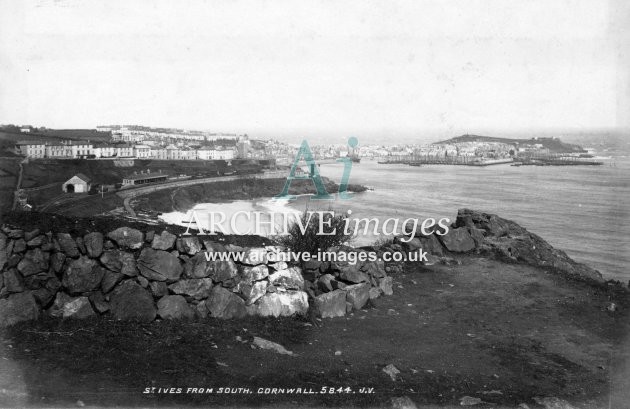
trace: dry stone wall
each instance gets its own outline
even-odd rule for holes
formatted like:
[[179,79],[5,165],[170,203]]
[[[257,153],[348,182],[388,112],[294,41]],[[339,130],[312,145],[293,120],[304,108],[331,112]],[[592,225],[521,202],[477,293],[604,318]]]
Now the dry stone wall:
[[[337,317],[364,306],[370,298],[392,293],[391,282],[382,263],[328,263],[308,262],[302,268],[280,260],[276,246],[244,248],[194,236],[178,237],[165,230],[159,233],[124,227],[108,232],[93,232],[77,237],[67,233],[28,231],[5,225],[0,233],[0,327],[46,315],[61,318],[83,318],[107,314],[119,320],[190,319],[212,317],[227,319],[248,316],[288,316],[307,313],[309,309],[322,317]],[[242,261],[223,260],[208,261],[205,252],[244,252]]]

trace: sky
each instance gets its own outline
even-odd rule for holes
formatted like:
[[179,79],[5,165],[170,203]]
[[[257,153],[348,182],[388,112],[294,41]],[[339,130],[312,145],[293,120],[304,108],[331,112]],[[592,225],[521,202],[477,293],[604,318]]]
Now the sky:
[[479,133],[494,130],[540,130],[630,127],[630,8],[621,1],[563,0],[502,1],[498,0],[328,1],[263,0],[201,1],[66,1],[60,0],[18,1],[0,0],[0,123],[28,124],[58,128],[90,128],[104,124],[135,124],[244,133],[252,135],[350,136],[386,139],[404,135]]

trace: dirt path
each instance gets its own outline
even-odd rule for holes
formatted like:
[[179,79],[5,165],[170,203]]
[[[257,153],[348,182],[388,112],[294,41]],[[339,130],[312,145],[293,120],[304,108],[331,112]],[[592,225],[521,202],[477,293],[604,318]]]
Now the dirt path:
[[[325,319],[321,328],[300,319],[222,321],[212,320],[191,323],[157,322],[141,325],[103,320],[51,322],[23,325],[4,331],[3,364],[0,385],[18,370],[23,376],[6,395],[0,395],[0,407],[14,394],[31,405],[75,405],[79,399],[87,405],[196,406],[222,405],[292,407],[389,406],[393,397],[408,396],[420,407],[458,407],[462,396],[477,397],[488,403],[474,407],[515,407],[523,402],[535,409],[534,397],[559,397],[580,408],[623,408],[630,387],[628,373],[628,295],[614,300],[620,308],[615,313],[605,310],[614,295],[609,291],[562,279],[535,268],[464,256],[460,266],[410,266],[394,279],[394,296],[378,298],[373,306],[345,318]],[[351,388],[352,392],[300,394],[257,394],[259,388],[283,388],[307,388],[319,393],[322,388]],[[253,335],[279,343],[297,355],[289,356],[252,348]],[[219,387],[248,388],[252,393],[217,394]],[[382,369],[392,363],[400,372],[395,382]],[[212,394],[185,394],[187,388],[215,388]],[[185,388],[181,394],[157,394],[159,388]],[[155,387],[155,393],[142,393],[148,387]],[[361,393],[362,388],[374,388],[372,393]]]

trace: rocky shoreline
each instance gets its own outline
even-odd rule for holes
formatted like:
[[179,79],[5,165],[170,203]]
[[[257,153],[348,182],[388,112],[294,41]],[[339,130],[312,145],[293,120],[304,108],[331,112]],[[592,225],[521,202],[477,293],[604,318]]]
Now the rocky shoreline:
[[[142,211],[170,212],[175,211],[186,212],[199,203],[208,203],[238,200],[246,200],[266,197],[270,198],[280,194],[287,178],[267,179],[257,179],[245,177],[237,181],[208,183],[157,191],[140,197],[134,207]],[[310,180],[295,180],[291,185],[289,193],[293,195],[299,195],[316,193],[313,184]],[[337,192],[339,186],[328,178],[322,178],[327,191],[331,193]],[[357,193],[367,191],[366,187],[361,185],[349,184],[348,191]]]

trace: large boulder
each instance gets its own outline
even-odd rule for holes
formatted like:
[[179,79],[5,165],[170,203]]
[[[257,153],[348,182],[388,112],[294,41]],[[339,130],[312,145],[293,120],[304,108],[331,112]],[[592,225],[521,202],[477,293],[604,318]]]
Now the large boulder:
[[324,318],[331,318],[344,316],[346,313],[346,292],[342,290],[335,290],[330,292],[319,295],[313,299],[315,309],[318,315]]
[[57,233],[56,238],[60,249],[66,256],[74,258],[79,256],[80,254],[79,250],[75,241],[70,234],[66,233]]
[[360,284],[350,285],[345,288],[346,296],[346,301],[350,303],[354,309],[359,309],[363,308],[369,299],[369,295],[370,285],[366,283],[362,283]]
[[98,258],[102,254],[103,248],[104,238],[102,233],[98,232],[92,232],[85,235],[83,239],[84,245],[86,249],[87,255],[92,258]]
[[103,252],[100,258],[101,263],[108,269],[131,277],[137,276],[138,272],[136,262],[132,253],[116,250],[108,250]]
[[220,286],[215,286],[212,291],[210,296],[206,302],[207,309],[212,317],[225,319],[236,318],[240,318],[245,316],[247,312],[244,300],[240,297],[227,289]]
[[107,236],[117,244],[120,248],[125,249],[139,249],[143,246],[144,240],[144,236],[142,232],[136,229],[131,228],[127,227],[121,227],[107,234]]
[[444,246],[451,252],[467,252],[473,250],[476,246],[475,242],[471,236],[467,227],[461,227],[459,228],[453,228],[449,229],[448,233],[444,235],[439,237]]
[[[554,248],[539,236],[529,232],[524,228],[516,223],[498,216],[467,209],[459,209],[456,224],[459,229],[466,229],[471,232],[472,241],[481,242],[479,246],[481,251],[506,261],[523,263],[538,267],[545,268],[577,279],[601,283],[605,281],[598,271],[583,264],[575,262],[562,251]],[[476,230],[483,230],[483,240],[481,237]]]
[[64,273],[62,281],[62,285],[66,288],[68,292],[72,294],[88,292],[97,288],[100,284],[105,271],[101,266],[97,264],[95,260],[91,259],[86,256],[81,256],[80,258],[72,260],[68,265]]
[[297,267],[290,267],[289,269],[277,271],[269,275],[269,283],[274,286],[283,288],[291,290],[300,290],[304,289],[304,280],[301,273],[300,269]]
[[156,311],[153,299],[150,293],[132,280],[126,280],[117,286],[112,292],[110,299],[110,310],[113,316],[119,320],[137,320],[145,322],[149,322],[154,320],[156,315]]
[[186,279],[180,280],[168,286],[171,291],[176,294],[189,296],[195,299],[200,300],[207,298],[211,293],[213,286],[212,278],[202,278],[200,279]]
[[308,310],[308,298],[306,293],[302,291],[288,291],[284,292],[267,293],[249,308],[250,314],[262,316],[274,316],[272,317],[299,315],[305,315]]
[[5,327],[23,321],[36,320],[39,316],[40,310],[33,295],[29,292],[24,292],[10,295],[5,299],[0,299],[0,327]]
[[167,251],[172,249],[176,239],[175,235],[165,230],[159,235],[154,235],[151,245],[152,249],[161,250]]
[[140,273],[149,280],[160,281],[174,282],[178,280],[183,272],[183,268],[178,257],[176,255],[163,251],[150,248],[144,248],[141,253],[137,263]]
[[180,295],[167,295],[160,299],[157,304],[157,314],[163,319],[191,319],[195,317],[195,311],[189,306],[184,297]]

